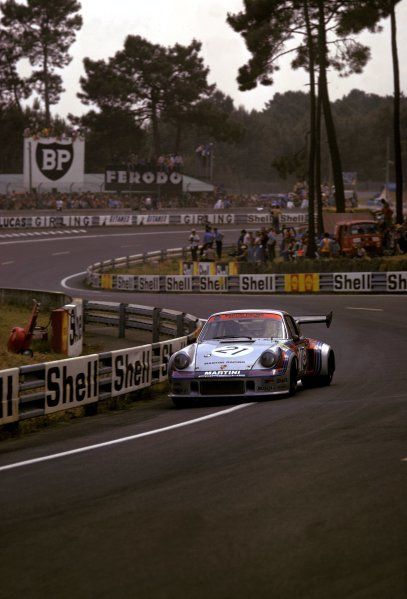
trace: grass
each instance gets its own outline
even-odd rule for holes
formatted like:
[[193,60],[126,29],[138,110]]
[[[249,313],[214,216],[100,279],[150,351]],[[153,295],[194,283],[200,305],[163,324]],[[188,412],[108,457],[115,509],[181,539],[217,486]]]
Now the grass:
[[[31,347],[34,353],[33,357],[12,353],[7,350],[7,343],[12,328],[16,326],[24,328],[27,324],[31,313],[31,308],[9,303],[3,303],[0,307],[1,311],[0,328],[0,370],[27,365],[42,363],[66,358],[65,355],[54,353],[50,349],[47,341],[33,341]],[[88,341],[84,340],[83,355],[105,351],[104,343],[99,338],[92,335]],[[38,326],[47,327],[49,320],[49,313],[40,313],[37,322]],[[50,336],[51,331],[49,326],[48,333]]]

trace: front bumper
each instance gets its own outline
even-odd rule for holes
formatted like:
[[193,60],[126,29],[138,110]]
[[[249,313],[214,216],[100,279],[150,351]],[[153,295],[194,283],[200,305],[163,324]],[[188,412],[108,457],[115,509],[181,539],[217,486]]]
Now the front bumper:
[[216,377],[200,378],[196,377],[192,378],[186,378],[176,377],[170,379],[170,397],[175,398],[200,398],[204,399],[208,398],[229,397],[247,397],[271,395],[278,395],[289,391],[289,380],[287,374],[283,375],[262,377],[240,377],[236,378]]

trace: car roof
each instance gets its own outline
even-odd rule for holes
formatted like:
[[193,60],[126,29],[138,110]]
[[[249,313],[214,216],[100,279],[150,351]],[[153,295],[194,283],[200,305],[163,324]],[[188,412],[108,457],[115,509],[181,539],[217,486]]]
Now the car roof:
[[371,220],[365,219],[357,219],[359,220],[340,221],[336,223],[336,226],[343,225],[363,224],[376,224],[376,221],[372,219]]
[[270,314],[274,314],[278,315],[282,317],[288,313],[284,311],[279,310],[265,309],[253,309],[250,308],[246,309],[223,311],[211,314],[210,316],[216,316],[224,314],[240,314],[257,313],[262,314],[266,313]]

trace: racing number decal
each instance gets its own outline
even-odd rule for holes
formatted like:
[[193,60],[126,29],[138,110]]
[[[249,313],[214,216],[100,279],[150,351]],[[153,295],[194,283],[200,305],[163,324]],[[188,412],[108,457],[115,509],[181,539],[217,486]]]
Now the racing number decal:
[[212,355],[223,357],[227,357],[242,356],[246,355],[252,352],[253,348],[251,347],[235,345],[226,345],[216,349],[212,351]]

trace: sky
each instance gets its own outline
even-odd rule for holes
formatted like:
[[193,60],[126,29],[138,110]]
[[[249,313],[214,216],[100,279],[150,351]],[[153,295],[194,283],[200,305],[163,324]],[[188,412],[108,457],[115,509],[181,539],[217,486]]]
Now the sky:
[[[194,38],[202,42],[202,54],[206,66],[210,67],[209,82],[215,83],[222,92],[232,97],[236,107],[243,106],[248,110],[262,110],[275,93],[283,93],[289,90],[307,90],[307,75],[302,70],[291,71],[289,60],[280,63],[282,69],[277,73],[272,87],[260,86],[248,92],[239,92],[236,80],[238,70],[250,56],[241,37],[226,22],[227,13],[237,13],[243,8],[243,0],[81,0],[83,25],[70,52],[74,60],[62,72],[65,90],[58,105],[53,108],[53,113],[65,116],[69,113],[79,115],[88,110],[75,95],[79,90],[79,77],[84,74],[82,61],[85,56],[95,59],[107,59],[122,47],[127,34],[139,35],[151,42],[167,46],[177,43],[187,45]],[[331,100],[341,98],[355,88],[381,95],[392,95],[393,89],[389,20],[386,20],[382,34],[363,33],[358,39],[371,47],[372,57],[363,74],[342,78],[332,72],[329,77]],[[407,0],[402,0],[397,6],[398,42],[401,88],[407,94]]]

